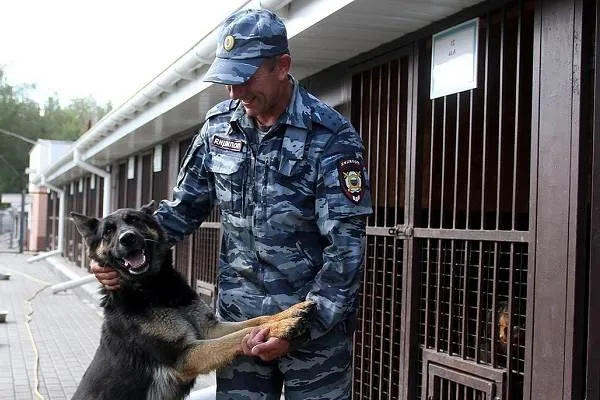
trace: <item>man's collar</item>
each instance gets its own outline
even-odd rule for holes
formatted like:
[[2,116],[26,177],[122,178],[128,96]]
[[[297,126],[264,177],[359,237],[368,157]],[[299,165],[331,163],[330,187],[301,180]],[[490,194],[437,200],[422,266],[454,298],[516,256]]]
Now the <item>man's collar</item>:
[[291,81],[294,86],[294,90],[287,108],[285,112],[279,117],[279,122],[285,124],[301,129],[310,130],[312,126],[310,107],[304,102],[303,90],[298,82],[293,76],[289,75]]

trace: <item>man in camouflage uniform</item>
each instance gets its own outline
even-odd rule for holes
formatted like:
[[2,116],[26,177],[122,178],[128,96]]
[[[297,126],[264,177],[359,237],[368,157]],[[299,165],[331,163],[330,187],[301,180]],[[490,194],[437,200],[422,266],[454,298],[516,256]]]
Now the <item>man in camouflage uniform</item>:
[[155,215],[173,243],[194,231],[209,214],[215,204],[222,209],[222,245],[219,264],[217,311],[220,318],[231,322],[278,312],[305,299],[316,301],[317,311],[306,338],[292,344],[277,338],[265,339],[266,331],[255,331],[244,339],[243,346],[246,355],[217,373],[217,399],[279,399],[283,383],[286,399],[349,399],[351,395],[352,336],[365,242],[366,216],[372,212],[368,182],[363,160],[363,146],[357,133],[345,118],[302,88],[289,73],[291,64],[285,27],[276,15],[266,10],[242,10],[226,19],[221,30],[215,59],[204,80],[226,85],[231,99],[218,104],[207,113],[205,123],[188,150],[177,179],[173,201],[162,201]]

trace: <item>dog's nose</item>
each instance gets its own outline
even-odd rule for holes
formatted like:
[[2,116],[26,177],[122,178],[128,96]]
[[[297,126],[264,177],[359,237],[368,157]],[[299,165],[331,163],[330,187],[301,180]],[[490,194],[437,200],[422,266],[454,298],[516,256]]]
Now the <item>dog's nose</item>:
[[119,237],[119,243],[124,246],[130,246],[135,243],[136,239],[136,235],[132,232],[130,231],[126,231],[128,232],[123,232]]

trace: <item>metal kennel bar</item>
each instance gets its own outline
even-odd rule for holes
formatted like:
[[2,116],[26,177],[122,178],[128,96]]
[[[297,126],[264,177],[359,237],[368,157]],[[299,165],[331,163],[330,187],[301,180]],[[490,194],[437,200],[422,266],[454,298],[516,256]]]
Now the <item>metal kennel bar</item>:
[[[429,71],[431,63],[431,40],[420,40],[356,72],[352,80],[352,121],[362,135],[370,174],[374,214],[368,219],[367,250],[355,340],[354,399],[421,398],[443,399],[460,398],[488,398],[489,393],[501,393],[508,399],[519,399],[523,389],[527,288],[529,225],[531,86],[523,83],[531,80],[532,56],[527,50],[533,42],[534,1],[510,2],[479,15],[479,80],[477,89],[429,100]],[[434,369],[463,367],[462,382],[454,381],[451,374],[433,376],[423,362],[423,351],[439,354]],[[476,388],[482,373],[490,368],[506,375],[506,379],[489,381],[493,388],[487,395]],[[430,393],[424,385],[426,379],[432,379],[437,394]]]

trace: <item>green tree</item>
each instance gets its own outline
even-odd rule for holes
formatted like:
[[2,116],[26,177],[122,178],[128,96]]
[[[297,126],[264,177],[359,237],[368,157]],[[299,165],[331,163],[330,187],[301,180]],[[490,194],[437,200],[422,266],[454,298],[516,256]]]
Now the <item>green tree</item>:
[[44,109],[42,120],[42,132],[44,138],[59,140],[75,140],[91,126],[113,109],[109,102],[104,106],[98,105],[94,99],[90,97],[72,99],[68,107],[62,108],[57,98],[49,97],[46,102]]
[[[92,125],[113,109],[111,104],[99,105],[93,98],[89,97],[72,99],[66,107],[62,107],[57,97],[49,97],[42,108],[28,96],[31,91],[35,90],[35,86],[26,84],[15,86],[8,84],[4,71],[0,67],[0,128],[10,131],[31,139],[75,140]],[[0,135],[0,193],[20,192],[26,185],[27,176],[24,171],[28,164],[31,145],[18,139],[4,135]]]

